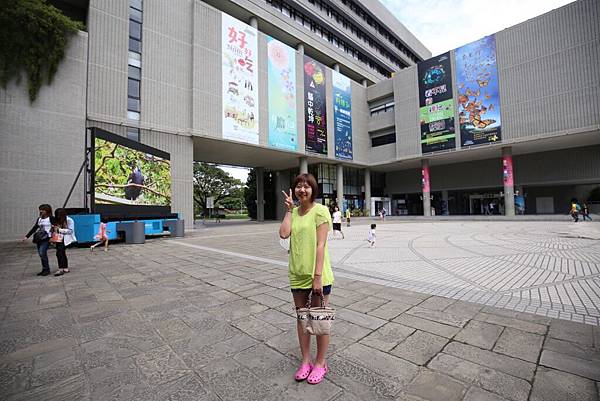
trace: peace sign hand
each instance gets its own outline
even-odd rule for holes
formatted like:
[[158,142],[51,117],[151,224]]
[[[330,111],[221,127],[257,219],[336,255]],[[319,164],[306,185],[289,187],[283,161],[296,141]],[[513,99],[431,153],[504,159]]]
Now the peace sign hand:
[[294,203],[292,195],[292,191],[293,190],[289,189],[289,194],[284,191],[282,191],[282,192],[284,196],[284,203],[287,209],[287,211],[289,211],[291,212],[294,206]]

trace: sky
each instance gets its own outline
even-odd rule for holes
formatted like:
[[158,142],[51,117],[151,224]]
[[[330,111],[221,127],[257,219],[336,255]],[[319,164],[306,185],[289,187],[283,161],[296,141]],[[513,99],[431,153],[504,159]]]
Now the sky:
[[[433,56],[443,53],[537,16],[572,2],[574,0],[509,0],[497,1],[465,0],[380,0],[395,16],[404,25],[431,51]],[[220,166],[231,175],[245,183],[249,170],[242,168]]]
[[434,56],[459,47],[466,44],[572,2],[572,0],[512,0],[492,1],[470,0],[380,0],[395,16],[414,35],[431,51]]

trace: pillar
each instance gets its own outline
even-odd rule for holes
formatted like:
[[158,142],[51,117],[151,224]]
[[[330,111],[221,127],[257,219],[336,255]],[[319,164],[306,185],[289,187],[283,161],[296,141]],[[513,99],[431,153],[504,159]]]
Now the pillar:
[[262,222],[264,221],[264,168],[258,167],[256,170],[256,185],[257,197],[256,201],[257,207],[257,221]]
[[513,172],[512,149],[511,147],[503,147],[502,150],[503,179],[504,191],[504,210],[506,216],[515,216],[514,193],[514,181]]
[[300,43],[296,46],[296,50],[301,54],[304,54],[304,45],[301,43]]
[[308,161],[306,157],[300,157],[300,174],[308,174]]
[[343,175],[343,167],[340,163],[336,166],[337,180],[336,178],[337,193],[337,197],[336,201],[340,211],[344,212],[343,211],[344,190]]
[[442,193],[442,200],[445,205],[444,215],[449,215],[448,196],[448,192],[447,190],[443,190]]
[[364,208],[365,216],[371,216],[371,182],[370,169],[366,168],[365,170],[364,168],[364,183],[365,203]]
[[368,82],[367,79],[362,79],[362,85],[366,88],[368,86]]
[[430,182],[429,171],[429,163],[428,159],[422,159],[422,187],[423,209],[423,216],[431,216]]
[[258,29],[258,21],[256,17],[252,16],[249,20],[249,25],[254,28],[257,29]]
[[333,70],[334,70],[339,73],[340,71],[340,65],[337,63],[336,63],[332,66]]

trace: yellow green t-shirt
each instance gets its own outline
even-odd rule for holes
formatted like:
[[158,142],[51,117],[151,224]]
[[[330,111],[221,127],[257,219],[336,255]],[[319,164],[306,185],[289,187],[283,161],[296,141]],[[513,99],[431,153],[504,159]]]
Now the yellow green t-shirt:
[[[331,217],[328,208],[320,204],[316,204],[303,216],[298,215],[298,208],[294,208],[292,212],[289,263],[289,279],[291,288],[311,288],[314,272],[316,260],[317,238],[317,227],[324,223],[328,224],[328,231],[332,226]],[[322,275],[322,285],[324,286],[333,284],[334,279],[330,263],[327,242],[324,251],[324,257]]]

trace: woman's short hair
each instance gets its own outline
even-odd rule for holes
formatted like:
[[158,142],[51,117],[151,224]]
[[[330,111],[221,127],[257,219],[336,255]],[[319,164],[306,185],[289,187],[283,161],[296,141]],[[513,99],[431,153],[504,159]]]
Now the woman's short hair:
[[44,210],[50,217],[52,214],[52,207],[48,204],[41,204],[38,208],[38,210]]
[[311,193],[311,197],[310,199],[312,203],[318,195],[318,185],[315,178],[312,174],[299,174],[295,179],[293,185],[294,190],[300,183],[304,184],[304,183],[309,185],[312,189]]

